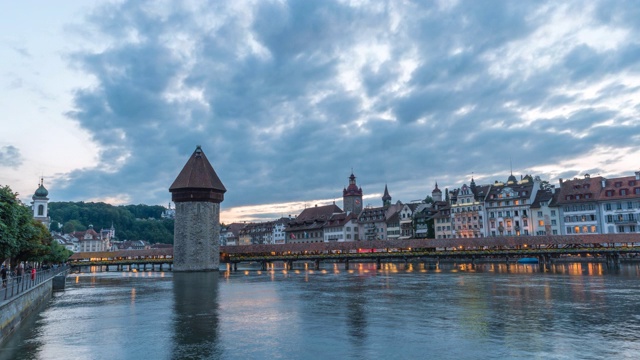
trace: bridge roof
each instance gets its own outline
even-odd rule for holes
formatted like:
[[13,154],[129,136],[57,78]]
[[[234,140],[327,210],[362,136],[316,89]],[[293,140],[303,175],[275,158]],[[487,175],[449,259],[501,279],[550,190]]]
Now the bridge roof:
[[337,250],[343,251],[356,250],[362,248],[374,248],[378,249],[393,248],[449,248],[461,246],[465,248],[500,247],[526,246],[548,245],[591,244],[620,243],[640,243],[640,233],[627,233],[623,234],[601,234],[579,235],[533,236],[512,236],[477,238],[435,239],[384,240],[339,242],[272,244],[232,246],[220,246],[220,253],[237,254],[266,253],[273,252],[285,252],[290,251],[295,252]]
[[158,249],[129,250],[108,251],[98,252],[78,252],[73,254],[69,259],[74,261],[83,260],[94,258],[103,258],[126,257],[145,257],[168,256],[173,256],[173,248],[162,248]]

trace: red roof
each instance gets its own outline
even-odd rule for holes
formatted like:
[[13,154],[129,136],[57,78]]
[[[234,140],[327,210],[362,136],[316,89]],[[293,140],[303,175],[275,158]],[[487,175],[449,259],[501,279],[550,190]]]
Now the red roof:
[[218,192],[226,192],[226,189],[217,175],[200,146],[198,146],[185,165],[182,170],[169,189],[170,193],[181,189],[201,189],[214,190]]

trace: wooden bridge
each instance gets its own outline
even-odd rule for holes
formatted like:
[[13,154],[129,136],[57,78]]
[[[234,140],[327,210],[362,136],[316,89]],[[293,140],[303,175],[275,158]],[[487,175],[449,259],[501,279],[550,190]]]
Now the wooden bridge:
[[[622,260],[633,258],[640,254],[640,233],[603,235],[527,236],[443,239],[423,239],[304,243],[267,245],[222,246],[220,250],[220,263],[229,263],[232,269],[237,269],[237,264],[245,262],[259,262],[264,269],[272,262],[284,262],[286,266],[291,267],[295,261],[314,262],[317,268],[321,262],[327,261],[344,263],[348,269],[350,261],[374,261],[380,266],[381,262],[398,261],[418,261],[425,260],[436,261],[450,259],[473,261],[488,259],[507,261],[514,261],[523,257],[536,257],[542,262],[548,262],[560,257],[575,256],[590,258],[595,261],[605,261],[609,264],[618,264]],[[75,253],[70,258],[70,265],[77,270],[81,267],[92,266],[116,266],[118,270],[147,270],[147,266],[154,270],[158,267],[162,271],[164,266],[171,271],[173,262],[173,249],[153,249],[149,250],[126,250],[110,252]]]

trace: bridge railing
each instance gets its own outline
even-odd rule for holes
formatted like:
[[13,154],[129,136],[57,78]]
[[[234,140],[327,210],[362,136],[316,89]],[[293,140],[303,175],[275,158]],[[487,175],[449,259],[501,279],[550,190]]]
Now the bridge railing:
[[69,270],[69,266],[57,266],[59,267],[43,270],[37,268],[35,274],[31,274],[30,270],[25,270],[25,274],[21,275],[17,275],[7,274],[7,278],[2,280],[2,286],[0,289],[0,301],[9,300],[49,280],[55,276]]

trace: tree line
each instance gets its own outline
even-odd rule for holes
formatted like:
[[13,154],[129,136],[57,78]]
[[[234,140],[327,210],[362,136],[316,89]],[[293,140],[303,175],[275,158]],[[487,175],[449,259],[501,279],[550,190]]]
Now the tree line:
[[20,201],[17,194],[12,191],[9,186],[0,186],[0,263],[10,258],[11,268],[23,261],[28,261],[40,263],[58,263],[66,261],[72,253],[52,239],[51,234],[43,224],[33,218],[32,209]]
[[51,219],[51,231],[58,231],[68,234],[78,231],[86,231],[89,226],[93,226],[94,230],[109,229],[113,225],[117,240],[143,240],[153,243],[162,243],[173,244],[174,221],[170,219],[162,219],[161,215],[166,208],[158,205],[152,206],[140,204],[136,205],[115,206],[101,202],[49,202],[49,215]]

